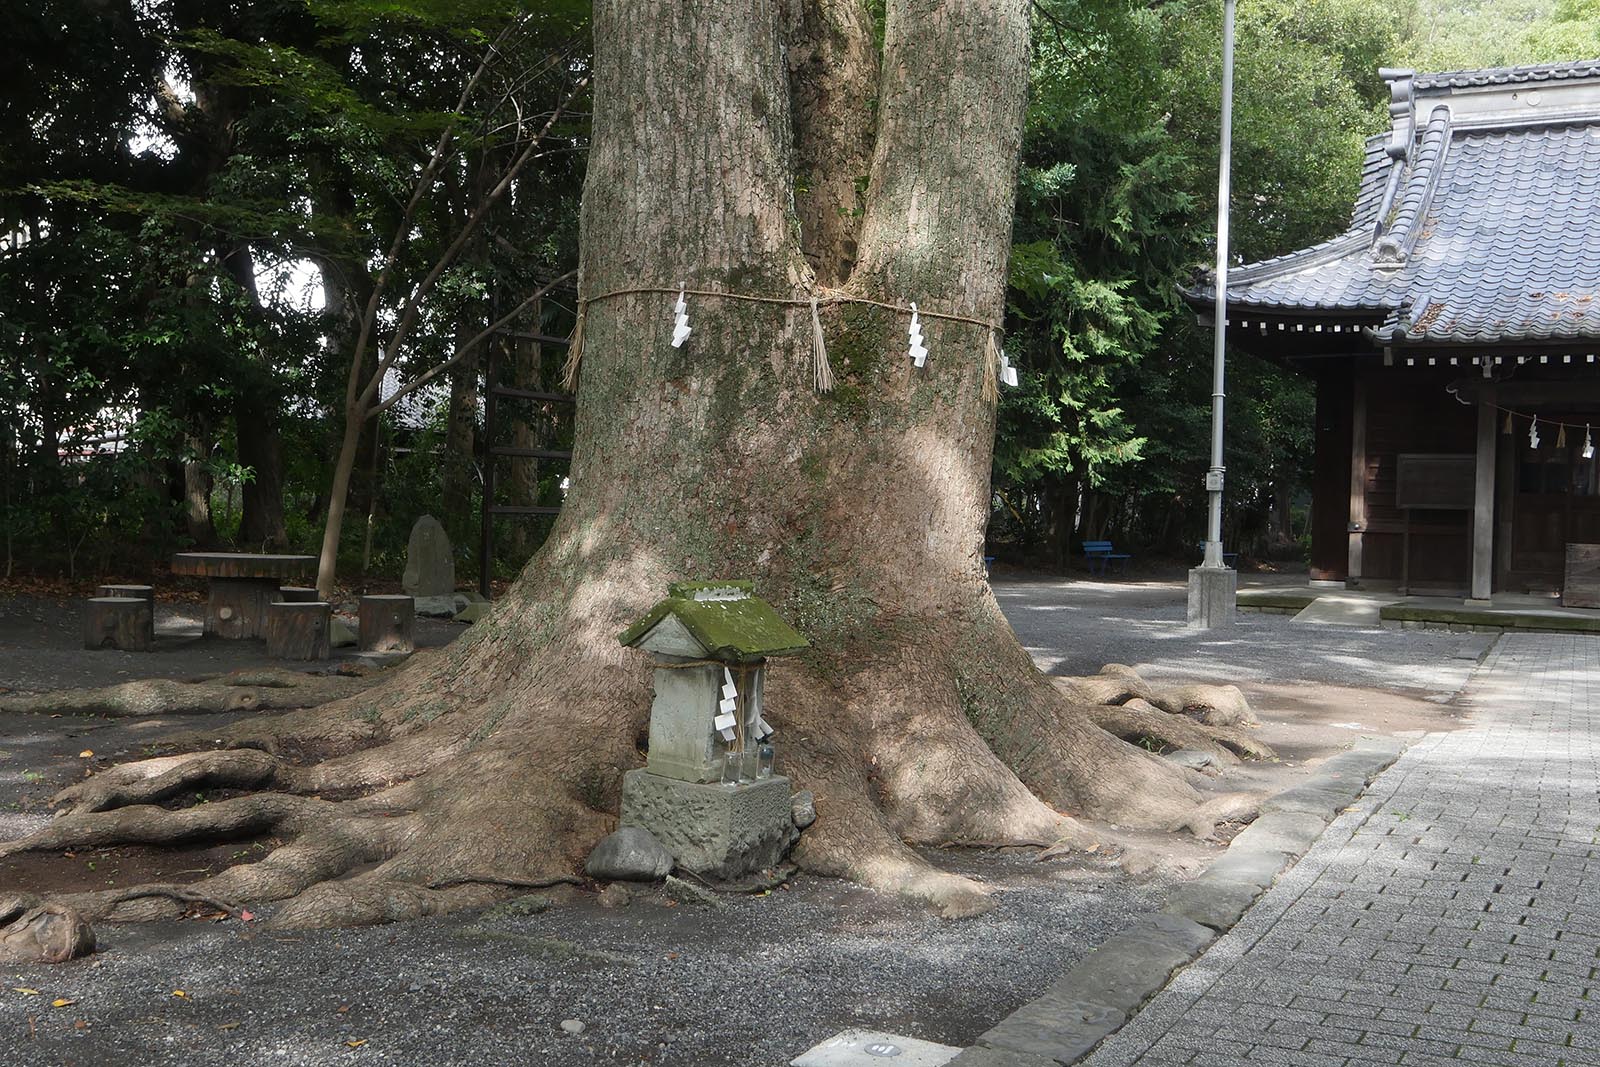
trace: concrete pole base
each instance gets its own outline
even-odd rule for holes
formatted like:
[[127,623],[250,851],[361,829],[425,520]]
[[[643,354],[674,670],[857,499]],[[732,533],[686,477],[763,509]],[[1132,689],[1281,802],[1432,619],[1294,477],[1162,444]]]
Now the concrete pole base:
[[1229,567],[1202,567],[1189,570],[1187,608],[1188,626],[1193,629],[1207,629],[1233,626],[1236,620],[1237,572]]

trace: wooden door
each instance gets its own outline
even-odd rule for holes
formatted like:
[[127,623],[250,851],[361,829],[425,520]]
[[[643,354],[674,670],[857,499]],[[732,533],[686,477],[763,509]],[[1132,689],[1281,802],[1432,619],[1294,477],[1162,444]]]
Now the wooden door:
[[1519,426],[1514,436],[1515,458],[1512,471],[1514,482],[1511,500],[1509,591],[1554,592],[1561,590],[1567,543],[1600,543],[1600,464],[1582,455],[1583,431],[1568,432],[1563,448],[1555,446],[1560,430],[1552,423],[1547,430],[1542,424],[1540,448],[1532,448],[1527,432]]

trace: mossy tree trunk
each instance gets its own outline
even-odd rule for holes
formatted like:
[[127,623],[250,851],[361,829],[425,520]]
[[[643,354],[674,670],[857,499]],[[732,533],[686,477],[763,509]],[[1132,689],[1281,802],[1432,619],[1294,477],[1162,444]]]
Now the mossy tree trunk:
[[[818,819],[795,853],[803,866],[925,899],[952,916],[986,906],[981,887],[933,868],[911,845],[1053,843],[1079,835],[1075,814],[1166,828],[1199,799],[1175,769],[1101,730],[1038,672],[1000,613],[982,572],[995,404],[984,396],[985,326],[926,319],[927,367],[910,366],[904,316],[866,303],[826,303],[821,316],[839,387],[816,394],[809,306],[690,297],[691,339],[672,349],[671,294],[603,295],[641,286],[806,300],[821,283],[846,294],[994,323],[1001,318],[1028,62],[1027,0],[889,0],[881,52],[862,6],[849,0],[685,0],[663,5],[597,0],[593,139],[583,208],[581,294],[588,302],[571,491],[552,535],[493,613],[442,654],[414,659],[395,680],[355,699],[235,729],[229,750],[108,772],[63,795],[75,812],[23,847],[130,836],[168,840],[181,827],[271,827],[291,842],[268,859],[207,881],[207,892],[241,898],[294,898],[278,914],[286,923],[366,922],[478,903],[511,886],[570,880],[616,816],[621,773],[643,762],[636,745],[649,709],[649,667],[615,637],[677,578],[746,577],[814,642],[809,654],[772,665],[766,697],[784,771],[817,794]],[[196,781],[246,783],[259,792],[179,813],[128,806],[192,788]],[[309,767],[269,756],[288,740],[350,751]],[[172,901],[157,897],[87,905],[121,918],[158,913]],[[334,789],[359,796],[336,804],[313,796]]]

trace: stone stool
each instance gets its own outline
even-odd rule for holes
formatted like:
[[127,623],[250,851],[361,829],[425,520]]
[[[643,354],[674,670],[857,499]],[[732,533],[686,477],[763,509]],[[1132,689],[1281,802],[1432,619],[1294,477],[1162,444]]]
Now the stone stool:
[[327,660],[330,656],[331,604],[324,602],[291,602],[279,601],[266,605],[264,633],[268,655],[273,658],[292,660]]
[[280,588],[278,599],[283,602],[300,603],[312,603],[317,602],[321,599],[316,588],[310,587],[302,587],[286,586]]
[[153,614],[150,601],[141,597],[97,596],[88,600],[84,620],[84,648],[97,650],[107,648],[129,651],[150,651],[153,645]]
[[415,599],[408,595],[366,595],[361,598],[358,611],[359,625],[358,647],[363,652],[414,652],[414,633]]

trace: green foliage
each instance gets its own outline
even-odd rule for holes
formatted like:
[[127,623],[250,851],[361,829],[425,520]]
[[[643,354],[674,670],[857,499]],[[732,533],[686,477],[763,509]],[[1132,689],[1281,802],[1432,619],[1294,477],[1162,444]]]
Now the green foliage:
[[[1202,535],[1210,433],[1211,338],[1176,301],[1177,288],[1213,259],[1219,141],[1221,5],[1217,0],[1042,0],[1034,34],[1033,94],[1019,178],[1006,350],[1021,367],[1021,387],[1001,392],[994,478],[996,499],[990,540],[1063,562],[1073,536],[1109,536],[1175,553],[1189,553]],[[1237,9],[1232,217],[1234,260],[1253,261],[1306,247],[1345,229],[1359,179],[1366,137],[1388,127],[1382,65],[1436,70],[1600,57],[1600,0],[1247,0]],[[1226,540],[1249,553],[1267,548],[1267,513],[1304,493],[1311,459],[1312,392],[1309,381],[1245,356],[1230,360],[1226,456],[1228,475]]]
[[[199,0],[156,0],[106,11],[69,0],[41,0],[15,15],[0,54],[12,70],[27,70],[0,110],[0,440],[9,458],[0,522],[8,553],[41,569],[77,566],[76,528],[98,522],[115,565],[139,569],[193,538],[240,539],[244,490],[260,481],[243,448],[275,426],[284,515],[290,542],[305,549],[317,540],[351,344],[352,313],[364,305],[422,163],[448,124],[455,124],[454,156],[421,196],[380,315],[385,317],[453,236],[496,166],[507,137],[497,102],[513,98],[537,115],[585,57],[587,5],[573,0]],[[465,255],[421,314],[411,358],[426,364],[454,347],[461,323],[486,322],[493,293],[513,292],[575,259],[580,153],[523,174],[516,208],[493,226],[501,240]],[[417,510],[442,511],[441,472],[434,426],[394,425],[390,443],[423,448],[385,457],[374,473],[405,486],[392,519],[380,508],[378,555],[399,550]],[[504,57],[457,116],[462,87],[492,40]],[[129,515],[83,511],[89,485]],[[581,117],[558,132],[572,144],[585,137]],[[357,525],[349,551],[362,553],[365,530]],[[302,282],[320,275],[322,293],[305,293]]]
[[1400,54],[1403,62],[1420,70],[1437,71],[1494,66],[1600,58],[1600,3],[1595,0],[1414,0]]

